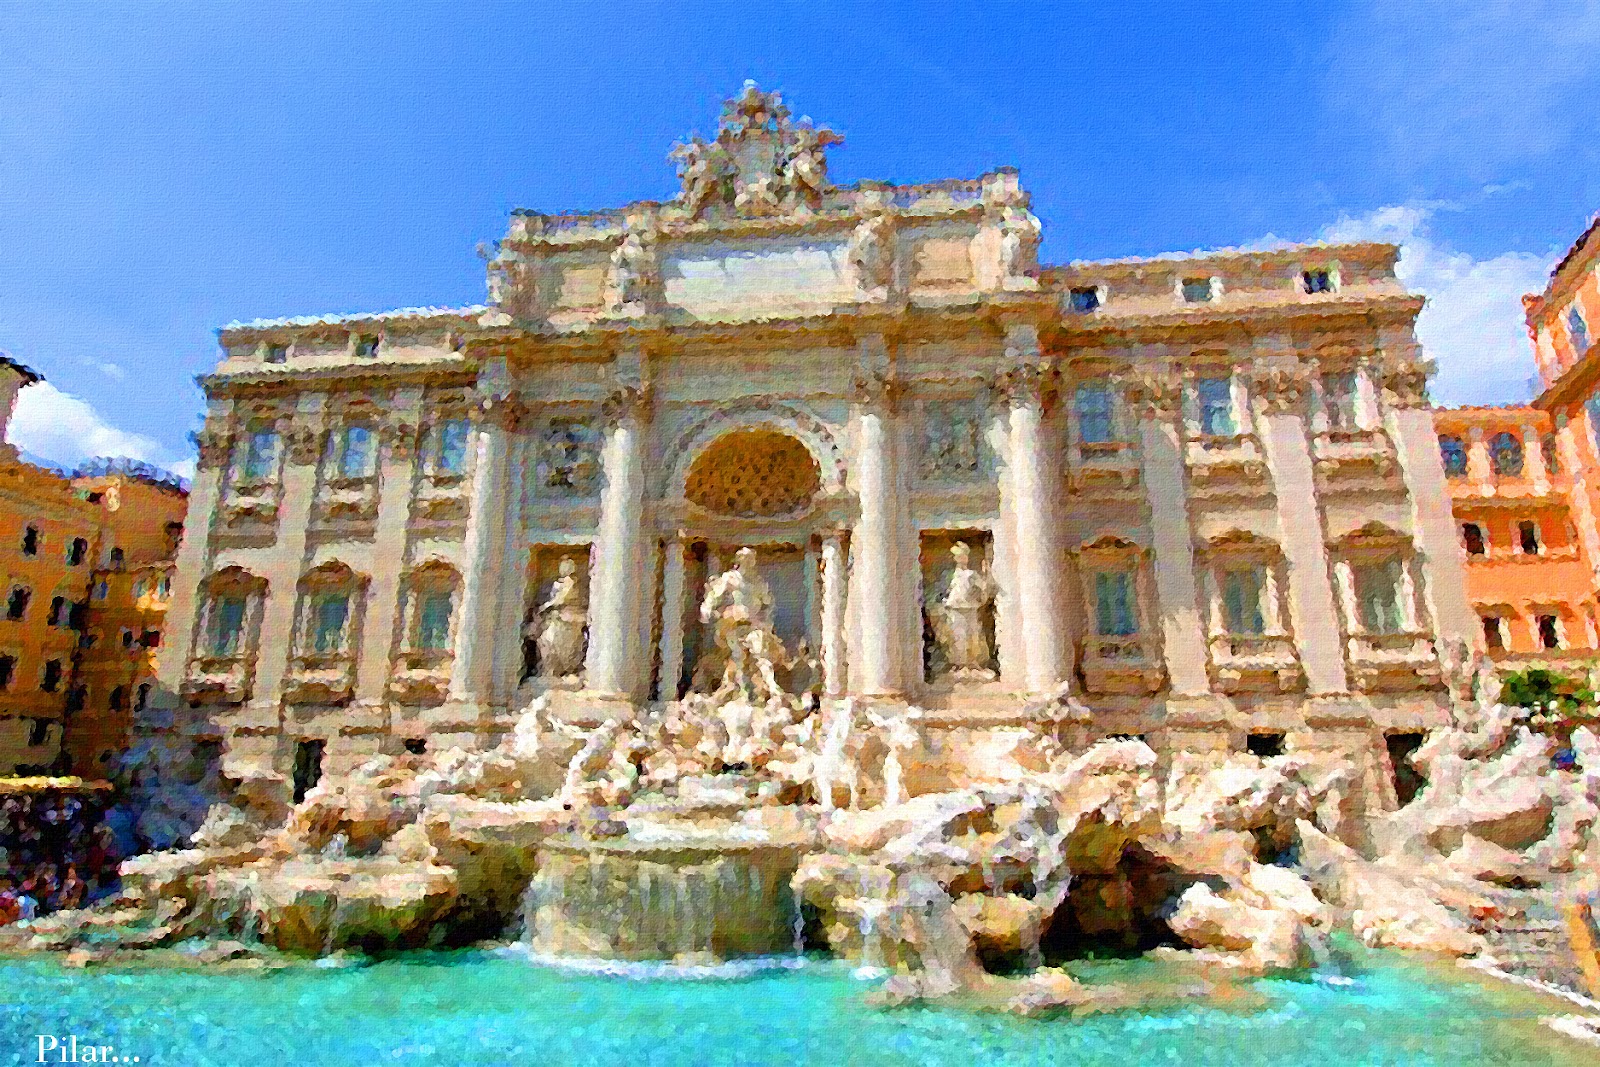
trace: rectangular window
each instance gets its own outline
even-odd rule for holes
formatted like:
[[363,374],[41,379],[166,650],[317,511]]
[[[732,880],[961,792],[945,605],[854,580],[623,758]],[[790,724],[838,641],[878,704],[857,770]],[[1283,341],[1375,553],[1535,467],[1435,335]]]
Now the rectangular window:
[[1201,433],[1210,436],[1233,436],[1237,433],[1231,393],[1231,379],[1224,377],[1207,377],[1196,380],[1196,392]]
[[33,556],[37,555],[41,538],[39,531],[35,526],[30,525],[25,528],[21,544],[22,555]]
[[286,362],[288,355],[288,345],[281,344],[267,344],[265,352],[265,362],[275,364],[281,364]]
[[31,598],[31,592],[23,587],[14,587],[8,597],[6,618],[13,621],[22,620],[25,616],[26,610]]
[[27,743],[29,747],[38,747],[48,743],[50,734],[50,724],[48,720],[41,718],[32,718],[30,722],[30,726]]
[[1323,401],[1329,429],[1336,432],[1347,432],[1357,429],[1356,409],[1357,393],[1355,372],[1324,375],[1322,379]]
[[243,480],[249,484],[267,480],[273,475],[276,465],[278,435],[272,430],[255,430],[250,433],[242,473]]
[[343,594],[327,594],[317,598],[313,605],[313,651],[317,653],[330,654],[339,652],[343,648],[345,629],[349,611],[349,598]]
[[1468,554],[1480,556],[1486,554],[1486,544],[1481,525],[1474,523],[1465,523],[1462,527],[1464,545]]
[[1401,586],[1402,568],[1398,559],[1360,566],[1353,569],[1353,573],[1360,623],[1367,632],[1381,635],[1402,633],[1405,629],[1401,600]]
[[437,473],[454,475],[462,473],[465,467],[466,456],[470,430],[470,423],[464,419],[450,419],[440,424],[438,432],[438,449],[436,463]]
[[1543,614],[1536,617],[1536,622],[1541,648],[1548,650],[1558,649],[1561,647],[1556,615]]
[[1075,393],[1075,407],[1080,438],[1083,443],[1094,444],[1110,442],[1114,437],[1112,397],[1109,387],[1102,383],[1087,383],[1078,386]]
[[1304,271],[1302,275],[1303,288],[1306,293],[1311,294],[1332,292],[1334,288],[1332,274],[1328,269],[1313,269]]
[[1181,292],[1184,301],[1189,303],[1208,302],[1213,299],[1214,291],[1212,278],[1184,278],[1181,284]]
[[1095,579],[1097,633],[1101,636],[1115,636],[1122,637],[1134,635],[1138,630],[1135,601],[1134,574],[1128,571],[1096,572]]
[[1574,304],[1568,308],[1566,318],[1571,344],[1576,355],[1581,356],[1587,351],[1591,343],[1587,324],[1578,306]]
[[15,658],[10,655],[0,656],[0,689],[8,689],[15,671]]
[[373,358],[377,356],[379,345],[379,338],[375,335],[361,335],[356,338],[354,347],[355,355],[361,358]]
[[1223,576],[1223,600],[1225,623],[1229,633],[1242,636],[1260,636],[1265,630],[1262,601],[1265,584],[1263,568],[1251,567],[1226,571]]
[[373,434],[370,428],[360,425],[348,426],[344,431],[339,469],[342,477],[354,479],[368,477],[371,472],[373,456]]
[[69,565],[74,566],[81,565],[86,558],[90,543],[84,537],[73,538],[68,547],[67,554],[67,561]]
[[1088,313],[1096,310],[1100,307],[1101,303],[1098,287],[1077,287],[1071,289],[1069,298],[1071,311],[1078,313]]
[[40,688],[46,692],[56,692],[62,679],[63,670],[61,660],[48,660],[44,665]]
[[[213,601],[210,623],[210,645],[212,654],[216,656],[229,656],[239,653],[242,642],[247,604],[246,598],[242,596],[222,596]],[[132,635],[131,630],[123,630],[124,647],[131,647]]]
[[1501,622],[1498,616],[1483,616],[1481,622],[1486,648],[1492,651],[1504,649],[1504,635]]
[[417,648],[427,651],[442,651],[449,648],[452,599],[450,592],[438,591],[426,593],[422,598],[419,609]]
[[1534,520],[1522,520],[1518,525],[1519,546],[1523,554],[1536,555],[1540,552],[1540,543],[1538,525]]

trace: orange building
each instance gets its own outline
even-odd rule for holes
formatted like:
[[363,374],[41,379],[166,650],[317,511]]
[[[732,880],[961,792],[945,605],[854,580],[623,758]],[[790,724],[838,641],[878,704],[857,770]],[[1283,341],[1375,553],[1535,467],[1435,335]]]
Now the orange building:
[[[0,444],[0,724],[0,775],[70,771],[100,778],[113,753],[125,746],[139,685],[152,678],[171,565],[188,497],[178,481],[143,465],[103,460],[72,476],[23,460],[14,447]],[[38,374],[0,352],[0,439],[21,389],[42,379]],[[125,625],[137,635],[131,648],[120,647],[120,627]]]
[[95,462],[73,474],[73,485],[84,498],[102,509],[104,549],[92,578],[71,703],[66,745],[75,771],[99,778],[115,754],[127,746],[134,714],[143,709],[153,690],[177,547],[187,504],[187,493],[174,478],[146,465],[117,460]]
[[1568,500],[1572,482],[1568,467],[1562,463],[1549,416],[1536,408],[1511,406],[1436,410],[1435,423],[1461,545],[1465,554],[1468,597],[1480,619],[1483,649],[1507,666],[1589,663],[1600,644],[1591,560],[1579,541]]
[[[1523,297],[1528,327],[1543,388],[1533,405],[1550,415],[1562,455],[1571,470],[1570,507],[1580,541],[1593,568],[1600,565],[1600,394],[1600,351],[1593,344],[1600,322],[1600,219],[1596,218],[1557,264],[1544,293]],[[1600,570],[1591,570],[1591,584],[1600,585]]]

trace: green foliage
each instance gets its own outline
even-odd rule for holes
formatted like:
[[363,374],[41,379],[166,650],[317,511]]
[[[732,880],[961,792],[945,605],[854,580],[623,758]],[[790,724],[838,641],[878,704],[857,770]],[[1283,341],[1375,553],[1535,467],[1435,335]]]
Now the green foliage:
[[1503,677],[1501,699],[1503,703],[1515,706],[1544,708],[1554,702],[1560,711],[1570,715],[1594,708],[1597,696],[1582,679],[1574,679],[1543,668],[1533,667]]

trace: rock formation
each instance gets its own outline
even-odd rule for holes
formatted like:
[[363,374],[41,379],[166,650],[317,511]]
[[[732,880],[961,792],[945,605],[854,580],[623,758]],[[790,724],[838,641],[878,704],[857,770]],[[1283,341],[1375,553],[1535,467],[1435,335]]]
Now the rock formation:
[[[224,767],[232,798],[211,808],[185,850],[140,856],[124,865],[122,897],[87,911],[57,915],[0,934],[11,948],[156,947],[199,935],[267,946],[299,954],[468,942],[524,931],[537,952],[689,960],[792,951],[800,939],[889,978],[877,996],[889,1003],[948,995],[1023,1013],[1099,1002],[1113,993],[1084,989],[1051,964],[1088,952],[1161,952],[1246,973],[1305,969],[1326,958],[1329,934],[1348,927],[1366,944],[1454,955],[1491,955],[1490,926],[1512,895],[1537,885],[1556,895],[1600,858],[1600,743],[1584,728],[1572,732],[1570,770],[1552,763],[1549,740],[1518,723],[1515,711],[1480,700],[1411,756],[1427,786],[1400,810],[1372,815],[1354,804],[1360,770],[1344,758],[1316,752],[1270,756],[1181,753],[1165,767],[1142,740],[1108,738],[1074,752],[1064,739],[1085,726],[1064,699],[1038,705],[1025,728],[1004,727],[978,744],[933,733],[922,713],[758,695],[760,672],[741,671],[720,695],[694,695],[654,717],[579,730],[554,719],[539,701],[496,749],[379,757],[287,804],[282,779],[260,768]],[[750,719],[730,727],[725,707],[737,701]]]

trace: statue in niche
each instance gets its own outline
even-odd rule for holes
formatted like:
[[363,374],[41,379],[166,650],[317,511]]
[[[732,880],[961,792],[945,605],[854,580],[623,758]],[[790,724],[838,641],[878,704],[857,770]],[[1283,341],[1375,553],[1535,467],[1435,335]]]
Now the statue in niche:
[[949,674],[957,679],[974,680],[992,680],[996,675],[990,666],[993,654],[985,623],[985,615],[994,598],[993,583],[989,576],[975,569],[971,562],[971,550],[965,542],[958,541],[950,548],[955,564],[935,617],[935,634]]
[[582,670],[585,651],[585,630],[588,605],[578,582],[576,561],[569,557],[562,559],[558,567],[558,577],[550,584],[546,600],[537,607],[523,633],[535,642],[539,675],[552,678],[563,678],[578,675]]
[[735,567],[719,575],[708,584],[700,609],[701,622],[712,625],[717,650],[727,659],[721,682],[712,699],[719,702],[738,696],[747,701],[769,700],[783,693],[776,679],[776,666],[787,658],[782,642],[772,631],[773,596],[769,585],[758,573],[756,551],[747,547],[737,551]]

